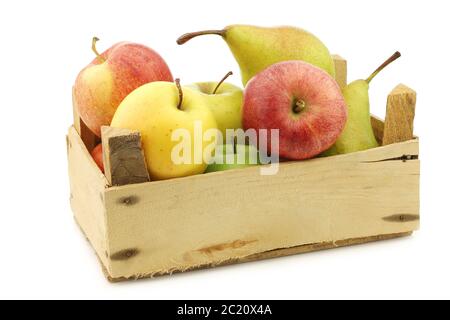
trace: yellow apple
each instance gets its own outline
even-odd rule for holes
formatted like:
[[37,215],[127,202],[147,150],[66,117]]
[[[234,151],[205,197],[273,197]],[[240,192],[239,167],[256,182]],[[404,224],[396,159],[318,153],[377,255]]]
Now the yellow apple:
[[[217,131],[217,126],[213,115],[209,109],[203,96],[198,92],[186,87],[182,88],[171,82],[154,82],[144,85],[137,89],[127,96],[119,106],[113,118],[111,126],[121,128],[137,130],[141,133],[143,148],[151,180],[160,180],[186,176],[203,173],[207,166],[209,159],[203,156],[205,149],[211,146],[214,139],[210,140],[202,133],[210,129]],[[184,150],[183,155],[188,160],[183,163],[178,162],[173,159],[174,150],[180,146],[180,133],[189,133],[190,150]],[[200,126],[202,132],[197,132]]]
[[206,102],[213,114],[217,123],[217,127],[221,131],[225,144],[226,134],[226,129],[235,129],[242,128],[242,116],[243,92],[241,88],[229,83],[205,82],[190,84],[189,87],[198,91],[203,95]]

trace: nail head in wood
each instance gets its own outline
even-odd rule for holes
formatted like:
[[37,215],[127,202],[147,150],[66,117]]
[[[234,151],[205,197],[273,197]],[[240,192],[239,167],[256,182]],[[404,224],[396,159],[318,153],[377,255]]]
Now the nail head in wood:
[[128,249],[122,250],[111,255],[111,260],[116,261],[122,261],[127,260],[134,257],[139,254],[139,250],[135,248],[130,248],[132,249]]

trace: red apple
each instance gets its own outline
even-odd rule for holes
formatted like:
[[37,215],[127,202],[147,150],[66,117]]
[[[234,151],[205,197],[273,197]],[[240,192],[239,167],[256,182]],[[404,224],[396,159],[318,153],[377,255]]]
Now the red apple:
[[100,55],[95,48],[95,44],[98,39],[94,37],[92,47],[97,56],[92,62],[79,73],[74,86],[74,103],[82,120],[84,121],[88,128],[100,137],[100,129],[102,125],[109,125],[116,110],[121,101],[132,91],[144,84],[155,81],[168,81],[172,82],[173,78],[167,65],[160,55],[153,50],[143,45],[134,43],[124,42],[118,43]]
[[104,171],[103,158],[103,154],[102,145],[100,142],[91,152],[91,155],[98,166],[103,173]]
[[344,127],[347,117],[347,108],[339,86],[333,78],[321,69],[302,61],[288,61],[272,65],[252,78],[245,89],[243,111],[243,125],[245,129],[279,129],[279,151],[270,149],[270,132],[268,136],[268,150],[272,152],[278,152],[281,157],[298,160],[310,158],[328,149],[334,144]]

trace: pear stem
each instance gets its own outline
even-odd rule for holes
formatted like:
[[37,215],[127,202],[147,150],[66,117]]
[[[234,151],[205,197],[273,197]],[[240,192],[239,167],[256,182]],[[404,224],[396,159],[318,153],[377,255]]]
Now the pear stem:
[[92,47],[91,45],[92,50],[95,54],[98,60],[102,63],[104,63],[106,61],[98,52],[96,48],[96,44],[100,39],[97,37],[93,37],[92,42]]
[[216,94],[216,93],[219,88],[223,83],[229,76],[233,75],[233,72],[231,71],[229,71],[220,81],[215,88],[212,93],[212,94]]
[[370,83],[373,78],[381,71],[390,64],[396,60],[401,57],[401,56],[400,52],[397,51],[373,72],[366,80],[367,83]]
[[183,100],[183,92],[180,84],[180,80],[178,77],[176,80],[175,78],[175,83],[177,87],[179,95],[179,101],[177,107],[180,111],[181,109],[181,108]]
[[201,31],[197,32],[187,33],[181,36],[177,39],[177,44],[180,45],[181,45],[187,42],[193,38],[198,36],[212,34],[216,35],[225,36],[225,30],[204,30],[206,31]]

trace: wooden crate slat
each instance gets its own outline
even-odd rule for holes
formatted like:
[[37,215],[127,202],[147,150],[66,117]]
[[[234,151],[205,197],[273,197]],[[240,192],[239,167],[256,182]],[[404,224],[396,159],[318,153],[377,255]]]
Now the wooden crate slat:
[[401,84],[394,88],[389,95],[387,101],[386,114],[383,138],[383,145],[389,145],[387,144],[397,143],[413,139],[413,125],[415,114],[416,96],[416,92],[403,84]]
[[84,234],[95,250],[100,260],[105,266],[109,266],[109,260],[107,252],[108,248],[108,236],[106,222],[106,210],[104,204],[104,192],[108,184],[107,180],[94,161],[75,128],[70,127],[67,138],[67,145],[69,165],[70,191],[70,201],[72,210],[75,216],[75,219],[83,231]]
[[[346,155],[281,164],[280,171],[276,176],[259,176],[259,167],[200,175],[183,178],[110,188],[105,191],[105,202],[111,254],[130,251],[130,259],[110,260],[111,278],[132,277],[137,275],[166,273],[187,270],[209,264],[222,264],[229,260],[238,261],[252,255],[281,248],[287,248],[309,244],[340,241],[378,235],[411,232],[419,227],[419,219],[392,219],[400,214],[419,217],[419,179],[418,140],[412,140],[401,144],[391,145]],[[404,154],[412,155],[411,160],[403,161]]]
[[103,126],[101,129],[103,148],[103,159],[105,174],[108,181],[111,186],[119,186],[137,183],[141,183],[151,181],[147,170],[145,158],[141,143],[141,136],[139,132],[130,130]]

